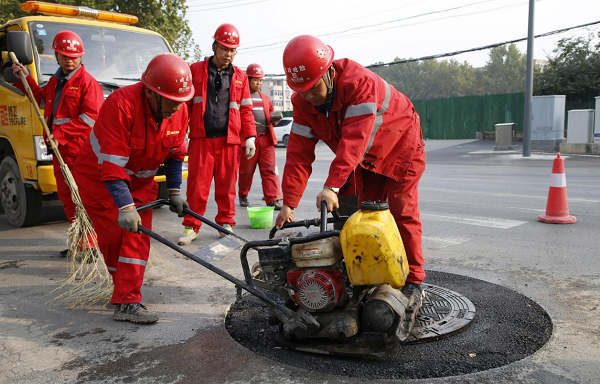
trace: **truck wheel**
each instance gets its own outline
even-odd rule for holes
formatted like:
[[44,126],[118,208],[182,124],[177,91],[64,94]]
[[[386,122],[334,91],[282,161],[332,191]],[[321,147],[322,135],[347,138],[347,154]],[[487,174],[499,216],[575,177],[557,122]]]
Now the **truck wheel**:
[[14,157],[7,157],[0,163],[0,198],[3,209],[10,223],[17,227],[21,227],[30,226],[39,223],[41,218],[42,196],[40,191],[29,185],[25,185],[22,181],[17,163]]
[[285,135],[283,138],[282,142],[283,141],[284,148],[285,147],[289,146],[288,145],[289,135]]
[[169,199],[167,186],[166,182],[159,182],[158,184],[159,190],[158,188],[157,200],[164,199]]

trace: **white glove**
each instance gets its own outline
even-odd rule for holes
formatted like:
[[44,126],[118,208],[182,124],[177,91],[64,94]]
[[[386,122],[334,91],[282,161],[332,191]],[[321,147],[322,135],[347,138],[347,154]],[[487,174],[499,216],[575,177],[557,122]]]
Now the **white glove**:
[[248,137],[250,138],[246,139],[245,146],[245,151],[246,157],[247,159],[251,159],[255,154],[256,150],[255,143],[255,137]]

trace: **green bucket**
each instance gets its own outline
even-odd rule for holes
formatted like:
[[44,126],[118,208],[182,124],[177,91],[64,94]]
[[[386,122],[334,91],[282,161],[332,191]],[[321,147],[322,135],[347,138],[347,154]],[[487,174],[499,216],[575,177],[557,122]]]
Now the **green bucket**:
[[251,228],[257,229],[266,228],[271,228],[273,224],[273,215],[274,207],[248,207],[247,209],[250,221]]

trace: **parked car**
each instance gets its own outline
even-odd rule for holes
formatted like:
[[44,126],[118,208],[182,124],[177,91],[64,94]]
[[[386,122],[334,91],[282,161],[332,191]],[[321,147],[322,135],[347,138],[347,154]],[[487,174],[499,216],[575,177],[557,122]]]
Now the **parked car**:
[[274,125],[274,130],[277,141],[285,147],[287,147],[290,133],[293,121],[293,117],[283,117],[275,127]]

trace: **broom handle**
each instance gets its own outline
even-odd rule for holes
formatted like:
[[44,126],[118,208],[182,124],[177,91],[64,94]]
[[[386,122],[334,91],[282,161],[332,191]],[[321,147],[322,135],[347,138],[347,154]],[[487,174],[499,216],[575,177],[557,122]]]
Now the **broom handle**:
[[[38,104],[29,85],[23,72],[19,69],[19,77],[24,87],[35,110],[39,120],[43,127],[44,131],[49,139],[52,149],[62,167],[65,164],[58,150],[56,140],[52,137],[51,139],[51,132],[46,123],[45,119],[44,119]],[[16,56],[13,52],[9,52],[12,62],[19,63],[19,62]]]

